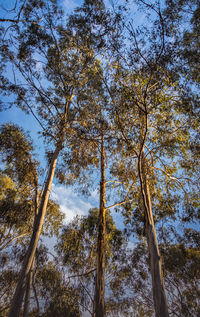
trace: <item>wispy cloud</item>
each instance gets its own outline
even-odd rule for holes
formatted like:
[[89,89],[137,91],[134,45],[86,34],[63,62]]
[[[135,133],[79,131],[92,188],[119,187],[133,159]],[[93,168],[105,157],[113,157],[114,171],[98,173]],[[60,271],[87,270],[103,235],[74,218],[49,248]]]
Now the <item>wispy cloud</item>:
[[57,185],[53,184],[52,186],[51,195],[52,199],[53,199],[59,203],[61,210],[65,215],[65,222],[67,222],[71,221],[74,217],[78,215],[82,216],[83,215],[87,215],[89,209],[95,207],[96,205],[97,193],[95,192],[92,193],[91,197],[87,200],[79,196],[75,193],[73,192],[72,188],[63,186],[64,185]]
[[[88,212],[90,208],[99,207],[99,194],[98,190],[94,190],[88,198],[83,197],[78,195],[73,191],[72,187],[67,187],[63,185],[57,185],[53,184],[52,186],[51,193],[51,198],[57,202],[60,206],[61,210],[65,215],[65,223],[72,221],[75,216],[84,216],[88,215]],[[123,229],[124,228],[123,219],[120,213],[116,213],[112,208],[111,213],[111,214],[115,223],[119,229]]]
[[82,3],[82,1],[78,0],[64,0],[63,3],[64,8],[68,11],[71,11],[75,9],[76,7],[81,5]]

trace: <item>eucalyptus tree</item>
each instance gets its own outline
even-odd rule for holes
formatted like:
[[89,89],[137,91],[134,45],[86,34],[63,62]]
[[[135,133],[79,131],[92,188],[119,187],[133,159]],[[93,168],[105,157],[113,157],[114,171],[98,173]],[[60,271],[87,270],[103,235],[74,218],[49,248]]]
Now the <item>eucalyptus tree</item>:
[[[12,124],[7,124],[1,126],[0,141],[1,149],[0,153],[4,168],[1,173],[1,184],[2,192],[0,200],[1,218],[1,246],[0,250],[3,256],[9,256],[9,248],[15,253],[14,249],[19,247],[21,244],[23,252],[29,242],[32,229],[38,214],[38,207],[39,197],[41,193],[39,186],[38,173],[39,175],[39,164],[35,159],[33,153],[33,145],[29,137],[19,127]],[[57,235],[63,219],[63,216],[59,209],[59,206],[50,199],[47,209],[47,222],[44,227],[42,233],[47,236]],[[26,316],[28,312],[29,295],[31,287],[31,278],[34,266],[34,260],[30,272],[25,282],[26,284],[26,296],[25,301],[24,316]],[[6,274],[5,268],[2,273]],[[16,264],[16,274],[18,267]]]
[[[83,103],[81,108],[79,104],[79,112],[81,116],[82,125],[77,124],[74,136],[76,140],[73,144],[70,153],[65,157],[63,157],[63,161],[60,167],[60,176],[63,182],[73,182],[77,177],[78,179],[80,188],[82,188],[82,193],[87,194],[89,193],[90,186],[93,190],[97,188],[99,189],[99,215],[97,235],[97,250],[95,250],[96,258],[96,271],[95,302],[95,316],[104,316],[105,312],[104,295],[105,290],[104,283],[105,261],[106,222],[106,214],[110,208],[116,205],[107,206],[106,201],[106,195],[108,194],[108,190],[106,190],[106,185],[117,182],[116,180],[109,180],[109,168],[106,168],[106,162],[108,165],[108,157],[112,151],[112,139],[110,133],[109,125],[106,120],[105,111],[105,102],[106,98],[98,86],[98,88],[92,92],[91,88],[86,90],[81,90],[79,97],[87,103],[87,111],[84,110],[85,108]],[[62,170],[68,166],[69,166],[70,170],[68,177],[63,177]],[[96,68],[93,68],[92,73],[94,80],[94,85],[99,84],[97,78],[94,73]],[[92,99],[90,101],[90,108],[88,105],[88,99]],[[126,194],[124,198],[126,200]]]
[[[200,275],[199,274],[199,232],[190,228],[184,228],[184,223],[181,223],[180,227],[185,229],[177,231],[172,221],[171,224],[163,228],[163,226],[157,229],[160,250],[164,264],[164,273],[165,285],[168,302],[169,316],[198,316],[199,312],[199,287],[198,287]],[[132,271],[132,273],[126,281],[126,287],[133,290],[134,294],[132,302],[134,309],[135,316],[154,316],[154,305],[151,291],[150,272],[148,268],[149,264],[148,247],[144,237],[141,233],[140,241],[136,243],[132,251],[128,265]],[[131,222],[129,225],[130,229],[135,232],[135,228],[132,228]],[[131,219],[134,224],[136,219]]]
[[[196,210],[192,207],[197,203],[199,163],[189,166],[190,162],[194,162],[190,143],[194,143],[198,130],[196,116],[198,108],[192,116],[193,100],[187,101],[187,106],[182,106],[184,92],[177,78],[172,71],[169,62],[169,52],[166,48],[166,30],[163,17],[159,6],[149,4],[144,1],[139,1],[149,10],[151,9],[158,17],[157,24],[135,31],[133,23],[125,22],[126,36],[126,42],[122,39],[124,46],[113,47],[117,61],[110,62],[113,75],[113,87],[105,86],[110,97],[109,103],[113,105],[113,114],[111,118],[115,123],[116,131],[121,130],[121,138],[126,145],[122,152],[121,147],[122,141],[118,143],[122,158],[120,163],[113,164],[113,175],[117,176],[123,181],[131,179],[135,181],[134,191],[137,205],[135,209],[136,215],[141,214],[140,221],[144,218],[144,226],[149,248],[155,311],[157,316],[168,316],[168,312],[164,286],[160,251],[159,251],[154,223],[155,219],[163,218],[170,214],[174,216],[179,209],[180,214],[182,207],[186,214],[189,208],[193,208],[193,216],[197,217]],[[189,184],[189,174],[193,178]],[[152,212],[152,208],[156,213],[156,217]],[[186,203],[179,205],[181,200]],[[128,215],[128,205],[126,209]]]
[[[66,277],[70,282],[74,284],[80,294],[80,300],[79,304],[82,311],[88,311],[91,316],[95,316],[95,284],[96,258],[98,225],[99,217],[99,212],[97,208],[89,210],[88,216],[80,217],[75,218],[73,221],[64,227],[56,247],[59,260],[61,257],[63,266],[66,267]],[[131,308],[131,300],[133,300],[130,294],[125,292],[126,289],[125,284],[131,274],[128,264],[129,249],[127,247],[127,241],[122,231],[117,229],[109,210],[105,214],[106,220],[106,238],[104,250],[105,254],[105,282],[107,290],[105,295],[106,309],[106,314],[118,316]]]
[[181,1],[177,0],[172,2],[166,0],[163,4],[162,10],[166,31],[167,38],[166,39],[166,43],[171,53],[170,59],[173,70],[181,76],[184,83],[186,87],[187,83],[194,85],[199,89],[199,64],[198,62],[200,53],[199,48],[199,10],[200,10],[198,1]]
[[163,255],[165,263],[165,274],[166,288],[168,293],[169,303],[169,311],[171,315],[180,316],[184,315],[185,316],[198,316],[199,312],[199,285],[198,287],[200,276],[199,265],[200,261],[199,248],[199,231],[191,228],[186,228],[181,232],[176,233],[176,237],[172,240],[171,238],[170,244],[168,241],[161,244],[161,251]]
[[[115,179],[111,178],[110,171],[111,164],[110,159],[114,160],[117,156],[115,153],[115,148],[116,136],[109,121],[107,120],[109,110],[107,107],[107,97],[104,92],[102,78],[103,77],[98,75],[102,72],[100,61],[97,60],[97,65],[91,71],[94,87],[80,90],[79,97],[87,103],[87,110],[85,111],[84,103],[79,108],[79,113],[81,116],[81,126],[77,123],[75,137],[76,141],[72,144],[71,153],[64,157],[60,171],[60,176],[63,182],[71,182],[78,178],[83,193],[87,194],[90,187],[99,189],[99,218],[97,234],[96,267],[95,305],[95,316],[104,316],[106,308],[104,303],[105,285],[104,287],[105,258],[106,224],[106,214],[110,208],[123,204],[131,199],[131,191],[128,192],[121,182],[118,182],[117,177]],[[66,178],[62,176],[62,169],[67,166],[70,166],[70,175]],[[116,190],[119,190],[119,186],[121,186],[122,195],[121,200],[116,194]],[[113,192],[111,200],[109,196],[112,191],[111,185],[117,186]],[[112,201],[116,201],[108,205]]]
[[[99,200],[99,220],[97,250],[96,254],[97,258],[96,263],[97,267],[96,272],[95,305],[95,317],[104,316],[105,312],[104,295],[105,291],[104,282],[105,260],[106,219],[106,211],[110,208],[106,206],[106,185],[117,182],[117,180],[109,180],[109,171],[110,165],[108,157],[114,155],[114,150],[116,137],[113,131],[111,122],[109,119],[108,94],[105,88],[109,83],[109,76],[107,71],[104,54],[108,46],[108,33],[113,34],[116,25],[116,21],[112,19],[110,12],[106,9],[103,1],[95,1],[85,0],[82,7],[75,10],[75,14],[70,17],[70,25],[76,35],[85,34],[85,38],[81,39],[85,42],[92,48],[96,63],[91,70],[91,75],[93,79],[93,86],[91,90],[81,90],[79,94],[86,101],[91,100],[90,105],[85,113],[84,125],[77,127],[77,132],[79,141],[75,146],[72,152],[72,157],[71,161],[75,165],[70,169],[76,173],[80,171],[84,174],[84,179],[86,179],[86,173],[83,173],[92,165],[96,166],[99,170],[100,175],[99,188],[100,193]],[[123,189],[123,201],[116,204],[124,203],[128,197]],[[78,110],[83,119],[83,111]],[[88,174],[93,170],[90,167]],[[87,147],[87,154],[84,152]],[[79,165],[76,164],[78,159]],[[116,206],[113,203],[112,207]]]
[[79,89],[84,85],[90,85],[86,78],[87,69],[88,63],[92,68],[92,62],[90,56],[90,52],[87,46],[80,45],[69,29],[61,27],[62,16],[54,1],[53,2],[43,3],[41,8],[36,7],[33,11],[23,12],[28,16],[32,17],[41,13],[43,18],[40,24],[32,21],[19,25],[8,38],[3,39],[3,44],[1,52],[4,60],[13,67],[13,78],[6,82],[8,92],[17,96],[15,103],[36,118],[41,126],[42,134],[45,138],[49,148],[48,154],[49,168],[41,198],[39,205],[38,214],[34,226],[32,238],[27,252],[18,285],[15,293],[10,312],[10,316],[14,315],[18,316],[24,292],[24,286],[25,276],[29,273],[34,256],[44,220],[51,186],[54,175],[58,157],[67,141],[73,133],[72,124],[76,116],[77,108],[72,101],[73,97],[76,104],[76,98],[77,86]]
[[[139,212],[144,220],[145,234],[147,238],[150,260],[153,294],[156,316],[168,316],[168,311],[165,293],[162,269],[161,256],[158,246],[155,227],[154,223],[156,219],[173,215],[173,217],[178,209],[181,214],[181,207],[187,211],[187,207],[197,203],[197,195],[195,198],[194,191],[198,194],[198,166],[193,172],[193,180],[188,184],[188,179],[186,175],[191,173],[193,167],[188,167],[184,164],[184,160],[191,156],[191,151],[189,143],[192,138],[192,130],[190,116],[185,115],[180,108],[180,101],[179,92],[172,78],[170,78],[166,71],[163,72],[158,63],[144,66],[134,70],[118,64],[117,70],[114,76],[113,85],[111,92],[112,101],[114,102],[114,113],[113,117],[116,123],[117,129],[121,129],[121,135],[126,145],[122,154],[124,158],[119,165],[117,164],[113,166],[113,171],[114,175],[121,175],[124,168],[129,174],[129,178],[135,179],[135,185],[137,204],[135,211]],[[180,198],[185,204],[185,207],[182,203],[180,209]],[[156,214],[152,215],[154,209]]]

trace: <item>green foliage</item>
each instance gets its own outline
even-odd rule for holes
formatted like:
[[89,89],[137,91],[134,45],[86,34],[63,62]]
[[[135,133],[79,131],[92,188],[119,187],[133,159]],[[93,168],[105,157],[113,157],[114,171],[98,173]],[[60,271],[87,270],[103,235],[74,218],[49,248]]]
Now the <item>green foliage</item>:
[[[7,242],[15,236],[29,236],[32,228],[35,215],[35,190],[38,189],[38,193],[39,195],[38,172],[38,167],[39,163],[33,159],[33,148],[30,139],[24,133],[22,129],[11,124],[1,126],[1,132],[0,137],[2,161],[5,167],[0,176],[0,185],[1,189],[0,204],[1,215],[0,216],[2,221],[1,228],[1,239],[6,238]],[[58,234],[63,218],[63,214],[60,212],[58,204],[50,200],[47,210],[47,221],[43,231],[44,234],[52,236],[54,234]]]
[[199,288],[198,286],[200,275],[199,267],[200,263],[199,245],[190,239],[194,236],[199,235],[196,231],[191,229],[189,230],[187,229],[182,239],[182,243],[175,245],[165,245],[161,246],[164,260],[165,269],[165,273],[166,287],[169,294],[169,303],[172,316],[174,311],[176,311],[177,316],[192,316],[190,315],[198,316],[199,312]]
[[5,172],[17,182],[20,184],[24,183],[24,186],[33,185],[35,184],[37,176],[37,168],[38,162],[33,160],[32,161],[33,151],[33,147],[29,136],[25,135],[23,131],[18,127],[12,124],[8,124],[6,125],[2,125],[1,129],[0,140],[1,152],[2,158],[2,162],[7,164]]
[[[81,271],[86,272],[90,270],[95,268],[95,257],[97,233],[98,217],[98,209],[90,209],[87,217],[77,218],[64,229],[60,237],[60,241],[56,248],[59,254],[63,256],[63,262],[70,268],[72,272],[79,272]],[[116,254],[125,242],[121,231],[117,229],[108,210],[106,213],[106,258],[109,264],[111,261],[110,257],[114,256],[117,258]]]
[[38,295],[42,296],[42,297],[45,302],[44,311],[40,316],[47,317],[55,316],[55,315],[72,317],[73,316],[81,316],[78,305],[78,295],[76,291],[73,287],[65,285],[63,278],[62,273],[58,271],[54,264],[50,262],[44,266],[38,271],[37,276],[35,282],[38,289]]
[[[98,209],[90,209],[87,217],[77,218],[64,228],[59,241],[56,247],[59,259],[62,259],[63,264],[67,269],[68,275],[71,276],[70,280],[75,282],[76,288],[80,291],[79,295],[82,299],[83,306],[88,307],[89,311],[93,312],[94,290],[94,284],[96,264],[96,251],[97,235],[98,213]],[[108,290],[109,288],[108,294],[106,297],[106,306],[110,314],[117,312],[124,312],[123,304],[127,303],[128,299],[123,289],[125,284],[123,284],[129,273],[126,263],[126,256],[128,252],[126,240],[121,231],[117,229],[109,212],[110,211],[106,211],[106,241],[105,254],[106,258],[105,265],[105,279]],[[127,306],[130,308],[130,304]]]

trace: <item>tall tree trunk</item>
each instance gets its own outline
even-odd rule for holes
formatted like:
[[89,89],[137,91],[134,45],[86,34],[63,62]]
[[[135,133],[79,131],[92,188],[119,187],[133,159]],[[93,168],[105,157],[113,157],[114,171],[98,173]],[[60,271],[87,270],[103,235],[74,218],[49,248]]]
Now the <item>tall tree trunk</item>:
[[30,297],[32,284],[33,274],[35,259],[34,259],[32,263],[31,269],[29,273],[29,275],[27,279],[26,288],[25,298],[24,302],[23,317],[28,317],[29,310],[30,304]]
[[145,213],[145,224],[146,228],[145,229],[147,238],[148,246],[150,257],[150,262],[152,281],[153,297],[154,301],[155,315],[157,317],[169,317],[168,308],[165,293],[164,283],[162,271],[162,263],[157,240],[156,231],[153,218],[151,200],[150,192],[147,175],[146,166],[146,159],[143,149],[140,157],[138,167],[140,177],[140,181],[142,194]]
[[97,251],[97,261],[96,276],[95,299],[95,317],[103,317],[105,313],[104,292],[104,282],[105,260],[105,224],[106,226],[105,219],[105,163],[104,142],[104,138],[102,134],[101,145],[101,170],[100,193],[100,197],[99,220],[98,232]]
[[37,295],[37,291],[34,283],[34,280],[36,272],[35,270],[32,281],[32,286],[35,299],[37,308],[36,311],[36,316],[39,316],[40,314],[40,309],[39,300]]
[[69,107],[73,97],[73,90],[69,99],[66,95],[66,101],[63,116],[62,126],[61,127],[59,140],[58,140],[55,151],[54,151],[50,166],[48,175],[43,192],[39,208],[37,209],[38,199],[38,195],[37,180],[36,183],[36,191],[35,210],[36,214],[34,222],[33,231],[30,243],[23,264],[21,272],[19,279],[11,305],[9,312],[8,317],[19,317],[25,291],[26,280],[29,275],[34,258],[41,232],[46,212],[50,191],[52,184],[58,157],[63,144],[64,135],[66,130],[66,126],[68,114]]
[[40,205],[37,216],[35,218],[31,240],[26,254],[19,279],[11,305],[8,317],[19,317],[20,311],[22,304],[25,291],[26,281],[29,275],[35,254],[38,242],[41,232],[47,207],[48,200],[51,187],[54,175],[56,165],[61,146],[59,144],[54,152],[49,171],[42,196]]
[[[28,317],[29,310],[30,304],[30,298],[31,290],[33,279],[33,273],[35,261],[35,255],[34,257],[30,271],[28,275],[26,283],[26,287],[24,303],[23,313],[23,317]],[[39,200],[39,190],[38,179],[37,174],[34,175],[35,179],[35,201],[34,199],[35,207],[35,216],[36,218],[38,214]]]

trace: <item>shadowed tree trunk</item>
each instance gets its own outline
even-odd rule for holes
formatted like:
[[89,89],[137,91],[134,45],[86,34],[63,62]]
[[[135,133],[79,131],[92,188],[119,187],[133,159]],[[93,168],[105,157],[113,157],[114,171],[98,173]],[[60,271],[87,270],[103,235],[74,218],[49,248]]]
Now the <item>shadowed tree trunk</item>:
[[[30,271],[27,278],[25,295],[23,313],[23,317],[28,317],[29,310],[30,304],[30,297],[32,285],[33,279],[33,273],[35,261],[35,257],[34,257]],[[39,188],[37,175],[33,175],[35,176],[35,202],[35,217],[39,216],[38,215],[39,199]]]
[[97,252],[97,263],[96,276],[95,299],[95,317],[103,317],[105,313],[104,292],[104,281],[105,259],[105,164],[104,141],[104,137],[102,134],[101,143],[101,169],[100,192],[100,198],[99,221],[98,231]]
[[26,290],[24,304],[23,317],[28,317],[29,310],[30,304],[30,296],[32,284],[33,277],[34,263],[35,261],[33,260],[31,269],[29,273],[29,275],[27,279]]

